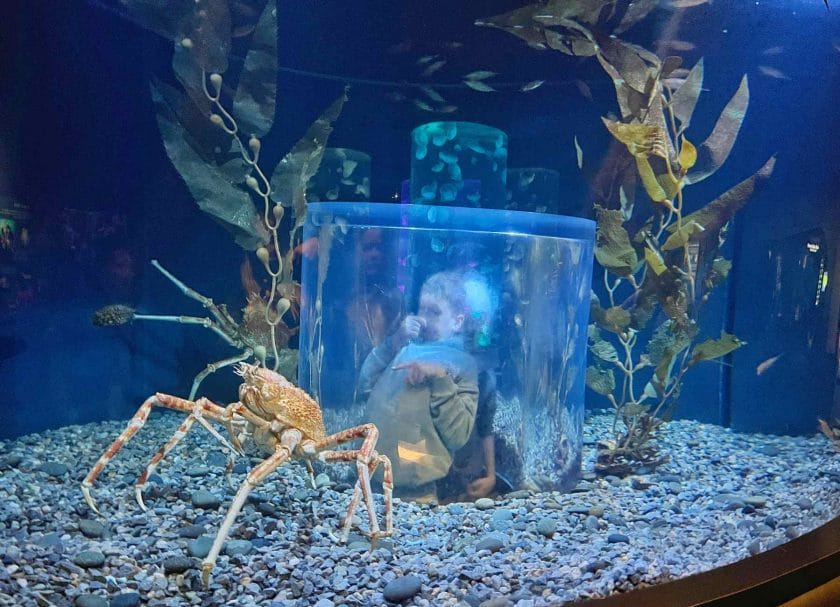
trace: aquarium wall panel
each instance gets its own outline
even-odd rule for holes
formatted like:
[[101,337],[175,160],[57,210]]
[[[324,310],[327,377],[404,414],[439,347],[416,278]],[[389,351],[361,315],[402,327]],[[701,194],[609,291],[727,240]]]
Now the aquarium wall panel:
[[750,348],[733,356],[731,414],[733,427],[757,431],[793,434],[815,431],[815,419],[831,417],[835,397],[837,358],[837,326],[832,324],[831,306],[836,306],[836,293],[831,282],[837,260],[837,233],[830,222],[826,227],[815,227],[785,236],[766,234],[752,250],[745,248],[735,294],[737,299],[733,322],[750,343]]

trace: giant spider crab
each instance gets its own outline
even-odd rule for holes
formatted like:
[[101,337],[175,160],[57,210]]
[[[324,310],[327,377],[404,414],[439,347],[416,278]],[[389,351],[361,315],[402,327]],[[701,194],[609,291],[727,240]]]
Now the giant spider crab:
[[[269,456],[250,471],[240,487],[217,534],[211,549],[202,564],[202,580],[207,587],[218,555],[234,521],[251,491],[288,459],[297,458],[305,460],[311,477],[313,458],[325,462],[356,462],[358,477],[343,524],[341,540],[346,542],[355,510],[363,497],[368,512],[370,535],[373,540],[393,533],[391,464],[389,459],[375,450],[379,429],[373,424],[362,424],[327,436],[320,407],[308,394],[274,371],[255,365],[240,362],[234,370],[244,379],[239,388],[239,400],[223,408],[204,397],[192,401],[161,393],[149,397],[133,417],[126,428],[99,459],[82,482],[81,487],[85,500],[93,511],[100,514],[90,493],[91,487],[106,465],[132,436],[143,427],[153,406],[161,406],[189,414],[166,444],[158,450],[136,482],[134,495],[142,509],[146,510],[141,491],[155,467],[186,434],[195,422],[199,422],[233,453],[243,453],[242,442],[250,439]],[[385,511],[385,529],[381,531],[376,517],[369,479],[379,465],[383,465],[383,488]],[[332,450],[336,446],[355,439],[364,439],[361,448],[348,450]],[[226,425],[231,441],[226,440],[209,422],[208,418]]]

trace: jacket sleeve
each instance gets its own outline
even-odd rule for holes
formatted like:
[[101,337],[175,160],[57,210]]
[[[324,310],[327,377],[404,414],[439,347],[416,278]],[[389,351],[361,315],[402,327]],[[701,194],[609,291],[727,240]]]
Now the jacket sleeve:
[[393,338],[386,338],[380,345],[376,347],[368,354],[363,363],[359,374],[358,385],[358,390],[363,399],[367,399],[377,381],[384,371],[393,361],[398,351],[393,342]]
[[475,422],[478,403],[478,386],[474,380],[461,378],[456,381],[449,375],[442,377],[434,378],[431,383],[431,398],[430,405],[432,418],[436,429],[443,443],[450,451],[454,451],[462,447],[468,440],[472,432]]

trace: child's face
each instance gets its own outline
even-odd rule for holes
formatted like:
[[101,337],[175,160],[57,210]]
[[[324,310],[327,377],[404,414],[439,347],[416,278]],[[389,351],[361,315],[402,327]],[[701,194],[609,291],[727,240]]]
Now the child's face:
[[461,331],[464,320],[464,314],[455,312],[447,300],[438,296],[422,292],[419,304],[418,315],[424,319],[426,324],[422,331],[421,335],[424,341],[437,341],[449,338]]

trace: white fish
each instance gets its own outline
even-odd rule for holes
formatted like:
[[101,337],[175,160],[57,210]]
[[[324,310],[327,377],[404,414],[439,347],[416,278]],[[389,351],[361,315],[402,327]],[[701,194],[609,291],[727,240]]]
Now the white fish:
[[522,92],[526,92],[534,90],[544,84],[546,82],[543,80],[534,80],[523,85],[520,89]]
[[471,88],[477,91],[482,92],[493,92],[497,90],[481,81],[471,80],[465,80],[464,83]]
[[464,78],[468,80],[483,80],[497,75],[497,73],[492,71],[484,70],[479,70],[468,73]]
[[662,42],[663,45],[671,48],[677,51],[688,51],[693,50],[697,47],[694,43],[687,41],[674,39],[672,40],[666,40]]
[[757,68],[762,74],[772,78],[789,80],[790,78],[786,74],[779,70],[769,66],[761,65]]
[[574,144],[576,152],[577,164],[579,170],[582,170],[583,158],[583,154],[582,149],[579,144],[576,135],[574,137]]
[[457,106],[453,105],[445,105],[439,108],[438,107],[438,112],[443,113],[452,113],[458,110]]
[[427,77],[431,75],[437,71],[441,68],[446,64],[446,60],[439,60],[441,61],[436,61],[428,66],[422,73],[422,76]]
[[421,65],[429,63],[433,60],[439,56],[437,55],[427,55],[419,58],[417,62],[418,65]]
[[759,376],[765,372],[777,362],[780,357],[781,359],[782,353],[765,360],[759,364],[756,368],[756,375]]
[[670,4],[674,8],[689,8],[699,6],[706,3],[711,3],[710,0],[671,0]]
[[415,99],[413,102],[415,106],[419,109],[424,111],[433,112],[434,108],[428,104],[421,100]]
[[445,99],[434,89],[430,87],[426,86],[421,86],[420,89],[432,100],[439,103],[445,103]]
[[784,52],[784,47],[782,46],[777,46],[766,49],[761,53],[764,55],[776,55],[780,54]]

